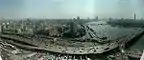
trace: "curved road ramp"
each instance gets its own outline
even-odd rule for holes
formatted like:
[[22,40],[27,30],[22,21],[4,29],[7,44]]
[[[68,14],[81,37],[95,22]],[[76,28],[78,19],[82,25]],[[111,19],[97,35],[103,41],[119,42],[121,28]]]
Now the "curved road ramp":
[[[66,38],[56,37],[52,37],[37,35],[30,36],[28,35],[8,34],[0,34],[1,40],[1,45],[2,53],[0,54],[5,54],[1,56],[4,57],[11,57],[7,60],[15,59],[16,60],[26,60],[31,59],[35,60],[39,59],[40,60],[52,59],[56,59],[65,60],[63,59],[84,60],[82,59],[88,60],[100,58],[101,56],[101,54],[105,54],[105,53],[109,54],[110,51],[114,50],[119,51],[118,48],[119,46],[121,50],[125,45],[138,37],[144,33],[142,28],[132,27],[134,28],[117,27],[113,27],[109,25],[105,22],[91,22],[86,24],[85,25],[86,35],[81,38]],[[99,55],[100,57],[94,58],[90,55],[94,55],[92,54]],[[107,56],[109,57],[104,57],[107,58],[114,57],[117,55],[111,55],[111,54]],[[118,51],[117,53],[113,53],[115,54],[119,53]],[[8,58],[4,58],[5,60]],[[42,53],[45,52],[47,53]],[[121,53],[123,53],[122,51]],[[38,58],[35,58],[36,57]]]

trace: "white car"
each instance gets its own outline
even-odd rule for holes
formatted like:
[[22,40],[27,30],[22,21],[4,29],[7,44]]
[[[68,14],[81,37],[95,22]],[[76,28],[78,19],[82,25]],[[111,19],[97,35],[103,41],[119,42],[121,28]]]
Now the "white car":
[[144,50],[143,53],[140,60],[144,60]]
[[2,60],[2,57],[0,55],[0,60]]

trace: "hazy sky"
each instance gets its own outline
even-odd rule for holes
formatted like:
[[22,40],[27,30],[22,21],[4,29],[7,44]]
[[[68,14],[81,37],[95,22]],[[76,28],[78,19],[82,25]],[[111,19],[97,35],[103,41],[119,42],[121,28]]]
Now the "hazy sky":
[[122,17],[127,18],[131,18],[133,13],[133,12],[137,13],[140,19],[143,15],[144,16],[142,13],[144,13],[143,6],[143,0],[0,0],[0,16],[6,18],[72,18],[78,16],[85,18],[89,17],[93,17],[97,16],[102,17],[109,17],[120,18]]

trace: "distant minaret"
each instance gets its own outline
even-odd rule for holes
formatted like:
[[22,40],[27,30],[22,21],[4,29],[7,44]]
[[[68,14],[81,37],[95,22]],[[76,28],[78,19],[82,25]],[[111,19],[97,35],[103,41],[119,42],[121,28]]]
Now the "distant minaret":
[[134,20],[136,20],[136,14],[134,12]]

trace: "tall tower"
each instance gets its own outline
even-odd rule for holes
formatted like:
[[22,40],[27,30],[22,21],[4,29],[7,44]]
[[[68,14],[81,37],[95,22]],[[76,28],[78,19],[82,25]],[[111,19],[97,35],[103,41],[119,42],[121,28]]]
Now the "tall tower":
[[135,21],[136,19],[136,14],[134,12],[134,16],[133,17]]
[[99,20],[98,16],[96,16],[95,19],[98,20]]
[[2,25],[0,25],[0,34],[2,31]]

